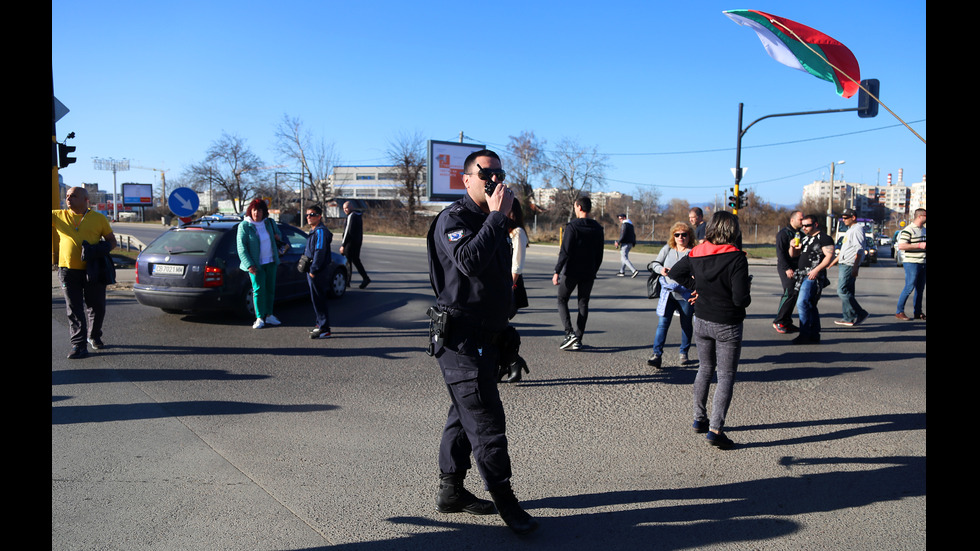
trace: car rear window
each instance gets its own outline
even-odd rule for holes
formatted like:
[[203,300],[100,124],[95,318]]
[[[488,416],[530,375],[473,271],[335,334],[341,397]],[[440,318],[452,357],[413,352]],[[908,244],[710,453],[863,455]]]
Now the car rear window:
[[177,254],[188,255],[194,254],[205,255],[221,235],[221,232],[187,229],[189,230],[173,230],[163,234],[146,248],[143,252],[177,255]]

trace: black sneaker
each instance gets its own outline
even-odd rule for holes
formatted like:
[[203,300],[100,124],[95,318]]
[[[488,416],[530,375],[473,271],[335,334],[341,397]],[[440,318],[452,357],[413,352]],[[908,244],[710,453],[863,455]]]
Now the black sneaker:
[[74,345],[71,351],[66,358],[71,359],[79,359],[84,358],[88,356],[87,347],[84,345]]
[[565,338],[558,348],[561,350],[566,350],[573,347],[579,340],[577,336],[573,333],[567,333]]
[[715,433],[708,431],[706,438],[709,444],[723,450],[727,450],[734,446],[734,442],[722,433]]
[[309,334],[311,339],[318,339],[329,338],[331,335],[330,329],[314,328]]
[[695,433],[707,433],[709,430],[709,421],[705,420],[701,421],[695,420],[693,424],[693,428]]
[[659,369],[662,367],[662,359],[660,355],[653,354],[647,361],[647,364],[652,367]]

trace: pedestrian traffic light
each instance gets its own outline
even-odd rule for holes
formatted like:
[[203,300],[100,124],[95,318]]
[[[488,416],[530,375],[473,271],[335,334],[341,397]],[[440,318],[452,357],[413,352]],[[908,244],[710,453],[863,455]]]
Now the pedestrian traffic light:
[[66,168],[70,163],[75,163],[77,159],[68,155],[72,154],[76,150],[76,146],[69,146],[63,143],[58,143],[59,161],[58,168]]
[[866,79],[861,81],[858,102],[858,115],[862,118],[872,118],[876,116],[878,111],[879,81],[876,79]]

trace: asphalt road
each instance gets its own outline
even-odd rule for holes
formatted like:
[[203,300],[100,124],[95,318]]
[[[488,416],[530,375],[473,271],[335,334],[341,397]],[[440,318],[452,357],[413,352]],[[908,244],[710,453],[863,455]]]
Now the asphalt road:
[[[311,342],[312,308],[304,300],[276,307],[282,327],[253,330],[248,322],[222,316],[171,315],[138,304],[124,284],[110,292],[105,349],[81,361],[69,361],[63,300],[52,280],[52,549],[386,550],[391,549],[924,549],[926,545],[926,322],[901,322],[892,317],[903,274],[886,259],[860,272],[857,296],[873,316],[855,329],[833,326],[841,304],[830,287],[820,303],[825,328],[822,345],[797,347],[771,329],[780,286],[773,265],[753,264],[753,299],[727,432],[739,445],[729,452],[713,449],[691,431],[691,388],[697,365],[675,366],[680,324],[672,324],[663,371],[646,367],[656,323],[655,304],[644,297],[644,278],[616,278],[617,254],[610,250],[594,292],[583,351],[559,352],[560,330],[550,277],[557,249],[534,244],[527,253],[530,306],[515,317],[531,372],[520,385],[502,385],[517,495],[542,527],[528,538],[516,538],[496,516],[445,515],[434,511],[438,442],[449,401],[435,362],[423,353],[427,332],[424,311],[432,303],[422,240],[368,237],[362,257],[373,281],[366,291],[352,287],[345,298],[330,303],[334,338]],[[486,496],[475,469],[466,480],[473,493]],[[634,265],[645,266],[651,255],[633,254]]]

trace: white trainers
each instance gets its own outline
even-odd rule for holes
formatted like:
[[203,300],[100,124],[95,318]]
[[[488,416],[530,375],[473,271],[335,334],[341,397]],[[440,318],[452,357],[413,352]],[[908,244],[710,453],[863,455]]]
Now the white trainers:
[[279,320],[273,315],[268,315],[265,319],[265,324],[275,326],[277,326],[281,324],[280,320]]
[[265,323],[261,318],[257,318],[253,324],[252,327],[254,329],[259,329],[264,327]]

